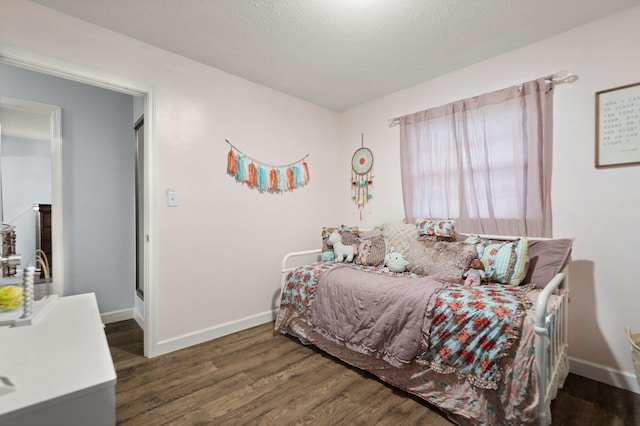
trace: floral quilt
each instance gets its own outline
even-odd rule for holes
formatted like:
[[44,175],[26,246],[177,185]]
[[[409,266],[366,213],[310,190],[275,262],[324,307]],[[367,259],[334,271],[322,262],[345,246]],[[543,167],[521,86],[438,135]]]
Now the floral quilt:
[[489,389],[496,389],[502,374],[501,359],[514,355],[513,347],[520,337],[523,318],[530,301],[525,294],[532,288],[528,286],[516,287],[507,287],[499,285],[475,286],[470,287],[458,284],[450,284],[447,289],[440,294],[436,304],[429,341],[429,349],[418,361],[441,373],[455,373],[460,377],[465,377],[476,386]]

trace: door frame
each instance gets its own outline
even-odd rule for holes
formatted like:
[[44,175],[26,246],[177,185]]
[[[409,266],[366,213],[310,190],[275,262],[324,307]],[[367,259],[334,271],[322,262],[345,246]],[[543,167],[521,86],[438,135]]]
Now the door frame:
[[[145,97],[144,116],[145,121],[144,144],[144,190],[142,196],[142,206],[144,210],[144,233],[146,241],[142,264],[136,267],[143,267],[145,292],[144,303],[144,355],[149,358],[158,354],[157,323],[157,213],[156,178],[157,169],[156,116],[157,91],[155,87],[124,80],[119,77],[48,57],[0,43],[0,61],[7,64],[114,91],[135,96],[141,96]],[[132,297],[136,294],[134,290]]]

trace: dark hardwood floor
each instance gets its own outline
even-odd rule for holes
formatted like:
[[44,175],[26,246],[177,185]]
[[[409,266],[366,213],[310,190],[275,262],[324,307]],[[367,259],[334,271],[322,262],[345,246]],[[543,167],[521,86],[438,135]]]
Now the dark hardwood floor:
[[[142,333],[133,319],[106,325],[106,331],[118,378],[116,387],[117,425],[279,425],[300,424],[323,425],[446,425],[454,424],[437,409],[317,350],[300,344],[292,338],[272,333],[272,323],[266,324],[166,355],[150,359],[143,357]],[[574,375],[570,375],[552,405],[553,425],[640,425],[640,396],[620,389]]]

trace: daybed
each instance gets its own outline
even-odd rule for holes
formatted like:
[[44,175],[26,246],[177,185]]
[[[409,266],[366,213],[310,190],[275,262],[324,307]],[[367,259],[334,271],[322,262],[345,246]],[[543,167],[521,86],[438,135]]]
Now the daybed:
[[[454,423],[465,425],[546,425],[551,423],[550,403],[568,373],[567,344],[567,323],[569,283],[567,269],[573,240],[523,238],[456,234],[451,221],[418,221],[417,225],[387,224],[368,232],[344,226],[323,229],[323,248],[286,254],[282,263],[283,282],[275,330],[297,337],[303,344],[311,344],[357,368],[367,371],[393,386],[413,394],[443,410]],[[353,263],[332,262],[332,251],[326,244],[327,235],[338,230],[346,244],[354,244],[357,252]],[[477,286],[465,286],[461,277],[474,257],[485,263],[487,283]],[[380,256],[393,251],[400,252],[409,260],[408,272],[394,273],[382,264]],[[323,260],[298,267],[288,266],[295,261],[311,255]]]

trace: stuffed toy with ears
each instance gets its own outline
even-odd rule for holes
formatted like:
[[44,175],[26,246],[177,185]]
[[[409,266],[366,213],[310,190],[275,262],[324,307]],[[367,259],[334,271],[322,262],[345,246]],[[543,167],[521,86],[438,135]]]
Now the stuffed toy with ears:
[[384,264],[388,267],[390,271],[395,272],[405,272],[406,266],[410,263],[404,259],[401,253],[396,252],[392,252],[385,256]]
[[344,261],[348,262],[352,262],[355,254],[355,250],[354,246],[348,246],[342,243],[342,236],[338,231],[333,231],[330,235],[327,241],[327,246],[333,246],[333,249],[335,257],[335,261],[340,263]]

